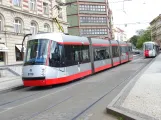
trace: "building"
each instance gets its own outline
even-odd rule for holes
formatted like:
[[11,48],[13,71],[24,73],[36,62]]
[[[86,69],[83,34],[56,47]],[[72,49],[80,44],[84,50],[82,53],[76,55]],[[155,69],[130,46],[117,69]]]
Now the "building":
[[161,14],[155,18],[150,22],[151,30],[151,40],[157,42],[161,47]]
[[59,31],[56,25],[57,25],[53,20],[54,15],[58,15],[58,19],[60,23],[63,27],[65,32],[67,32],[66,8],[64,7],[60,8],[58,12],[56,5],[57,5],[57,2],[53,0],[0,0],[0,65],[19,64],[23,62],[23,53],[20,51],[22,47],[21,45],[24,34],[32,33],[33,34],[44,32],[46,32]]
[[111,36],[113,35],[110,35],[112,30],[112,24],[111,20],[112,14],[111,10],[109,8],[108,0],[67,0],[68,5],[70,3],[72,4],[69,6],[67,6],[67,20],[69,24],[68,30],[70,35],[83,36],[90,37],[107,39],[111,39]]
[[123,32],[125,31],[117,27],[116,26],[113,30],[114,35],[114,39],[120,41],[127,41],[127,36],[125,32]]
[[111,40],[114,39],[113,25],[113,16],[112,11],[113,10],[109,9],[109,17],[108,15],[109,23],[109,37]]

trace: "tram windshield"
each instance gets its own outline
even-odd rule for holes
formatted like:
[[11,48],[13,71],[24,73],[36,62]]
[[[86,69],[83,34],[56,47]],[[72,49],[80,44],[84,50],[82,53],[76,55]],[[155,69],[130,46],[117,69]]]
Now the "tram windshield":
[[40,65],[44,65],[46,61],[47,57],[48,48],[49,40],[43,39],[35,39],[37,40],[32,40],[28,41],[27,46],[27,50],[25,60],[25,65],[36,65],[36,64]]
[[148,43],[144,45],[145,50],[153,50],[154,45],[149,43]]

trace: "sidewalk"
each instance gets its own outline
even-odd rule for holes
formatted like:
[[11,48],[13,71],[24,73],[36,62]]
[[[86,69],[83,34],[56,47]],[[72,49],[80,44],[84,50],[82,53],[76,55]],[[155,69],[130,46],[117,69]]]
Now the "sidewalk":
[[[0,93],[2,93],[6,91],[11,91],[9,90],[17,89],[23,87],[23,85],[22,80],[20,75],[19,77],[20,71],[21,70],[18,70],[16,71],[17,68],[16,67],[12,67],[12,69],[11,68],[9,69],[5,68],[0,70]],[[13,68],[13,71],[10,70],[12,70]]]
[[0,78],[0,93],[3,92],[11,90],[16,89],[23,87],[23,83],[22,82],[21,77],[7,77],[3,78]]
[[141,71],[140,71],[138,75],[135,76],[115,98],[107,107],[107,111],[110,113],[114,114],[128,120],[132,119],[139,120],[153,120],[157,119],[161,120],[161,54],[152,60],[152,62]]

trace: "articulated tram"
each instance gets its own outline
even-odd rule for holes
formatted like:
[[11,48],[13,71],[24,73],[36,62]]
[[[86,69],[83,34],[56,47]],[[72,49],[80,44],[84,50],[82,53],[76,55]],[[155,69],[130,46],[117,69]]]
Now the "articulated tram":
[[159,45],[157,43],[153,42],[144,42],[143,46],[144,56],[145,58],[150,57],[156,57],[158,55],[159,51]]
[[111,40],[112,41],[107,40],[92,38],[74,36],[66,35],[62,33],[45,33],[43,34],[38,34],[30,36],[27,42],[27,47],[24,62],[22,74],[22,79],[25,86],[44,86],[58,84],[67,82],[75,80],[98,72],[118,65],[132,60],[133,58],[132,51],[132,47],[130,43]]

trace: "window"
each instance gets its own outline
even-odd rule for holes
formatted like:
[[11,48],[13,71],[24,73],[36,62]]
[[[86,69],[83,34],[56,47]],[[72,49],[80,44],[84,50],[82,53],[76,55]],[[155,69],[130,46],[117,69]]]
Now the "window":
[[93,11],[104,12],[105,10],[105,6],[101,5],[102,6],[98,5],[100,6],[96,5],[80,5],[79,8],[80,11]]
[[30,28],[31,34],[36,34],[37,32],[37,24],[35,22],[31,22],[31,24]]
[[4,52],[0,52],[0,62],[4,62]]
[[16,18],[14,21],[14,32],[19,33],[21,33],[22,29],[22,23],[20,19]]
[[60,8],[58,12],[58,17],[61,18],[62,18],[63,14],[62,16],[62,8]]
[[48,3],[43,2],[43,8],[44,14],[49,14]]
[[119,48],[116,46],[112,46],[112,50],[113,58],[115,57],[119,57]]
[[81,46],[82,58],[82,63],[85,63],[90,62],[89,53],[89,46]]
[[107,23],[107,22],[106,19],[107,21],[106,17],[93,17],[85,16],[81,16],[80,19],[80,23]]
[[120,55],[125,55],[128,51],[128,50],[127,46],[120,46]]
[[4,52],[0,52],[0,62],[4,62]]
[[16,57],[16,61],[22,61],[23,59],[23,52],[22,52],[15,46]]
[[94,51],[94,59],[95,61],[100,60],[109,59],[110,58],[109,47],[103,47],[101,48],[95,48]]
[[30,0],[30,9],[31,11],[35,11],[36,9],[36,0]]
[[82,63],[86,63],[90,61],[89,52],[89,46],[85,46],[73,45],[66,45],[64,46],[65,52],[65,60],[66,66],[78,65],[77,64],[79,63],[77,62]]
[[47,24],[45,24],[44,27],[44,32],[50,32],[51,30],[50,31],[50,26]]
[[21,0],[12,0],[13,5],[16,6],[20,6],[21,4]]
[[98,35],[106,35],[107,33],[107,29],[104,29],[100,28],[102,29],[97,28],[95,29],[82,29],[81,32],[82,35],[95,35],[93,34]]
[[64,62],[64,50],[63,45],[57,44],[56,42],[52,41],[51,48],[51,50],[49,60],[49,66],[56,67],[61,67],[65,65]]
[[2,31],[2,30],[3,22],[2,24],[3,20],[2,22],[2,17],[0,15],[0,31]]

